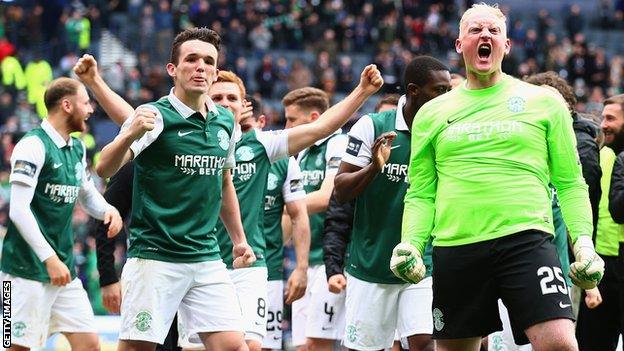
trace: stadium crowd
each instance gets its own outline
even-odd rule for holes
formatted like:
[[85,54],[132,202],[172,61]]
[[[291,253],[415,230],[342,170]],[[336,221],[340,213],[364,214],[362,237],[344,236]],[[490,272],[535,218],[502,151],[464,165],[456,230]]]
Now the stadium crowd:
[[[196,26],[212,28],[221,35],[223,42],[218,64],[220,68],[234,72],[245,82],[249,94],[263,102],[269,128],[282,127],[286,121],[279,101],[288,91],[313,85],[326,92],[334,104],[344,98],[358,82],[363,63],[374,62],[380,70],[385,83],[383,93],[397,93],[401,87],[403,70],[414,57],[425,54],[437,57],[448,65],[451,73],[465,74],[462,58],[454,51],[459,16],[473,1],[437,0],[422,1],[408,0],[303,1],[153,0],[104,0],[46,1],[25,0],[0,3],[0,166],[0,226],[6,231],[8,216],[10,157],[17,142],[24,134],[39,125],[46,112],[43,100],[44,87],[56,77],[72,75],[72,69],[84,52],[93,54],[99,62],[105,54],[100,50],[105,31],[118,38],[127,50],[137,56],[137,66],[125,66],[121,60],[102,67],[101,74],[114,91],[135,107],[168,94],[172,83],[163,68],[169,57],[170,44],[177,32]],[[611,54],[587,41],[583,31],[591,27],[612,30],[624,30],[624,0],[603,0],[596,3],[597,14],[583,14],[575,4],[555,15],[544,8],[534,15],[536,25],[529,27],[525,18],[516,18],[512,8],[503,4],[501,8],[508,17],[508,36],[513,42],[511,54],[503,61],[503,71],[518,78],[546,71],[555,71],[572,86],[577,99],[576,111],[595,115],[597,121],[606,97],[624,92],[624,55]],[[107,314],[101,302],[96,265],[95,239],[89,231],[89,216],[78,206],[73,217],[76,239],[74,250],[79,276],[87,290],[96,314]],[[94,101],[96,111],[87,124],[90,128],[79,136],[87,147],[87,159],[91,164],[97,161],[99,150],[115,136],[103,132],[94,126],[108,118]],[[115,255],[119,270],[124,260],[124,237],[120,236]],[[102,191],[106,183],[95,175],[96,186]]]

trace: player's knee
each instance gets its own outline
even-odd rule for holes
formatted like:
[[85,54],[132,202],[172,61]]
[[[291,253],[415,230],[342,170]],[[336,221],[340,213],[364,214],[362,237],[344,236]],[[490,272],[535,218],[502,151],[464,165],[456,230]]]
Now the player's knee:
[[78,351],[100,351],[100,346],[99,341],[97,337],[93,338],[89,338],[87,339],[79,345],[76,346],[78,347],[73,348],[73,350]]
[[249,351],[261,351],[262,349],[262,347],[261,342],[260,342],[256,340],[248,340],[246,341]]
[[333,346],[334,341],[333,340],[314,338],[307,338],[306,342],[306,346],[308,351],[318,351],[331,350]]
[[427,334],[419,334],[413,335],[408,337],[409,351],[434,351],[434,344],[431,335]]

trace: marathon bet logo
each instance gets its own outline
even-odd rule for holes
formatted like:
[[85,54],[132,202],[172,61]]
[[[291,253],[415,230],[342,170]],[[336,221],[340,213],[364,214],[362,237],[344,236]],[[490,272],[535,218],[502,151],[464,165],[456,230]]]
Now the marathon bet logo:
[[197,174],[202,176],[219,175],[222,173],[222,169],[225,163],[225,159],[226,158],[212,155],[189,155],[174,155],[174,166],[180,169],[181,172],[186,175],[193,175]]
[[58,203],[74,203],[78,196],[80,188],[79,186],[76,186],[60,184],[46,183],[44,190],[44,193],[47,194],[52,201]]
[[508,110],[512,112],[518,113],[524,111],[525,107],[525,101],[522,97],[514,96],[509,98],[507,103],[508,105]]
[[306,171],[302,171],[302,180],[304,185],[307,186],[319,186],[323,180],[324,178],[324,170],[304,170]]
[[388,163],[383,166],[382,171],[390,181],[398,183],[398,182],[403,181],[407,182],[407,173],[408,165],[402,164],[392,163]]

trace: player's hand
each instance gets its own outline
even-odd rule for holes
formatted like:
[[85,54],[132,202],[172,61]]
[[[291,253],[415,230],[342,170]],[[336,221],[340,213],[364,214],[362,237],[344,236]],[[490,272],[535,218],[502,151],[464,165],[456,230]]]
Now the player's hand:
[[590,289],[585,291],[586,294],[585,301],[586,304],[589,309],[593,309],[599,306],[602,302],[602,297],[600,292],[598,288],[596,287],[597,288]]
[[346,279],[344,275],[342,274],[335,274],[328,278],[328,288],[330,292],[337,294],[341,293],[346,287]]
[[602,278],[604,273],[604,262],[596,252],[590,236],[580,236],[574,244],[574,250],[575,262],[571,264],[569,276],[574,284],[583,289],[586,290],[592,289],[596,287]]
[[71,275],[69,270],[67,266],[61,261],[57,255],[53,255],[44,261],[48,274],[50,277],[50,283],[55,286],[65,286],[71,282]]
[[393,131],[384,133],[378,137],[375,141],[373,145],[372,151],[373,157],[373,165],[377,170],[381,170],[389,158],[391,153],[392,143],[397,136],[396,132]]
[[112,207],[105,212],[103,224],[108,225],[107,237],[110,238],[115,237],[119,232],[123,226],[123,221],[119,213],[116,208]]
[[88,85],[94,82],[95,78],[99,75],[98,70],[97,63],[94,57],[88,54],[84,54],[76,63],[73,68],[74,73],[76,74],[81,81]]
[[145,133],[154,129],[155,125],[156,112],[154,110],[144,107],[140,107],[136,109],[130,126],[127,130],[128,134],[132,140],[136,140],[142,137]]
[[285,291],[285,303],[290,304],[304,296],[306,290],[307,284],[307,269],[302,267],[302,268],[297,267],[293,271],[288,279]]
[[233,246],[233,268],[245,268],[251,266],[256,260],[255,254],[253,252],[252,248],[246,243],[240,243]]
[[121,287],[119,282],[117,282],[112,284],[101,287],[102,302],[107,311],[111,313],[116,313],[116,314],[120,313],[121,299]]
[[359,87],[364,90],[365,93],[370,96],[377,92],[383,85],[384,82],[380,72],[375,64],[372,64],[365,67],[362,72],[360,78]]
[[390,268],[394,275],[403,280],[409,283],[416,284],[424,278],[426,273],[426,267],[423,262],[421,254],[415,246],[409,243],[399,243],[393,250],[392,256],[390,262]]
[[243,100],[242,104],[243,106],[241,110],[240,111],[240,117],[239,121],[241,121],[247,118],[249,118],[253,117],[253,107],[251,102],[246,100]]

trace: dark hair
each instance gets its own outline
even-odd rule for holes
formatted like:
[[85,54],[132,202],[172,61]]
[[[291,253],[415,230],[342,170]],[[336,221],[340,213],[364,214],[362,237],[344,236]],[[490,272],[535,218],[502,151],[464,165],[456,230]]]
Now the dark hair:
[[425,85],[429,81],[431,72],[436,71],[449,71],[449,68],[436,58],[429,56],[418,56],[408,63],[405,69],[403,77],[403,86],[404,92],[407,92],[407,86],[409,83],[413,83],[421,87]]
[[397,106],[400,98],[400,94],[386,94],[381,97],[381,98],[377,103],[375,107],[375,111],[378,111],[381,106],[384,105],[392,105]]
[[551,71],[540,73],[529,76],[523,78],[524,81],[531,84],[540,86],[545,85],[549,86],[557,90],[562,96],[566,102],[570,111],[573,111],[577,102],[577,100],[572,88],[568,83],[555,72]]
[[257,99],[251,95],[245,95],[245,100],[249,101],[251,104],[253,111],[253,117],[257,120],[262,114],[262,106],[261,101]]
[[604,106],[611,104],[619,104],[624,112],[624,94],[618,94],[620,95],[615,95],[604,100],[603,105]]
[[192,40],[198,40],[206,42],[214,45],[218,52],[220,49],[220,45],[221,39],[218,33],[210,29],[205,27],[197,28],[193,27],[185,30],[178,34],[173,41],[171,49],[170,62],[176,65],[178,64],[180,47],[184,42]]
[[74,79],[65,77],[61,77],[54,80],[49,84],[44,94],[44,103],[48,111],[53,110],[61,101],[64,97],[69,96],[75,96],[81,83]]
[[282,100],[283,107],[287,107],[291,105],[295,105],[304,110],[308,111],[315,110],[321,114],[329,108],[329,97],[323,90],[311,87],[304,87],[292,91],[286,94]]

